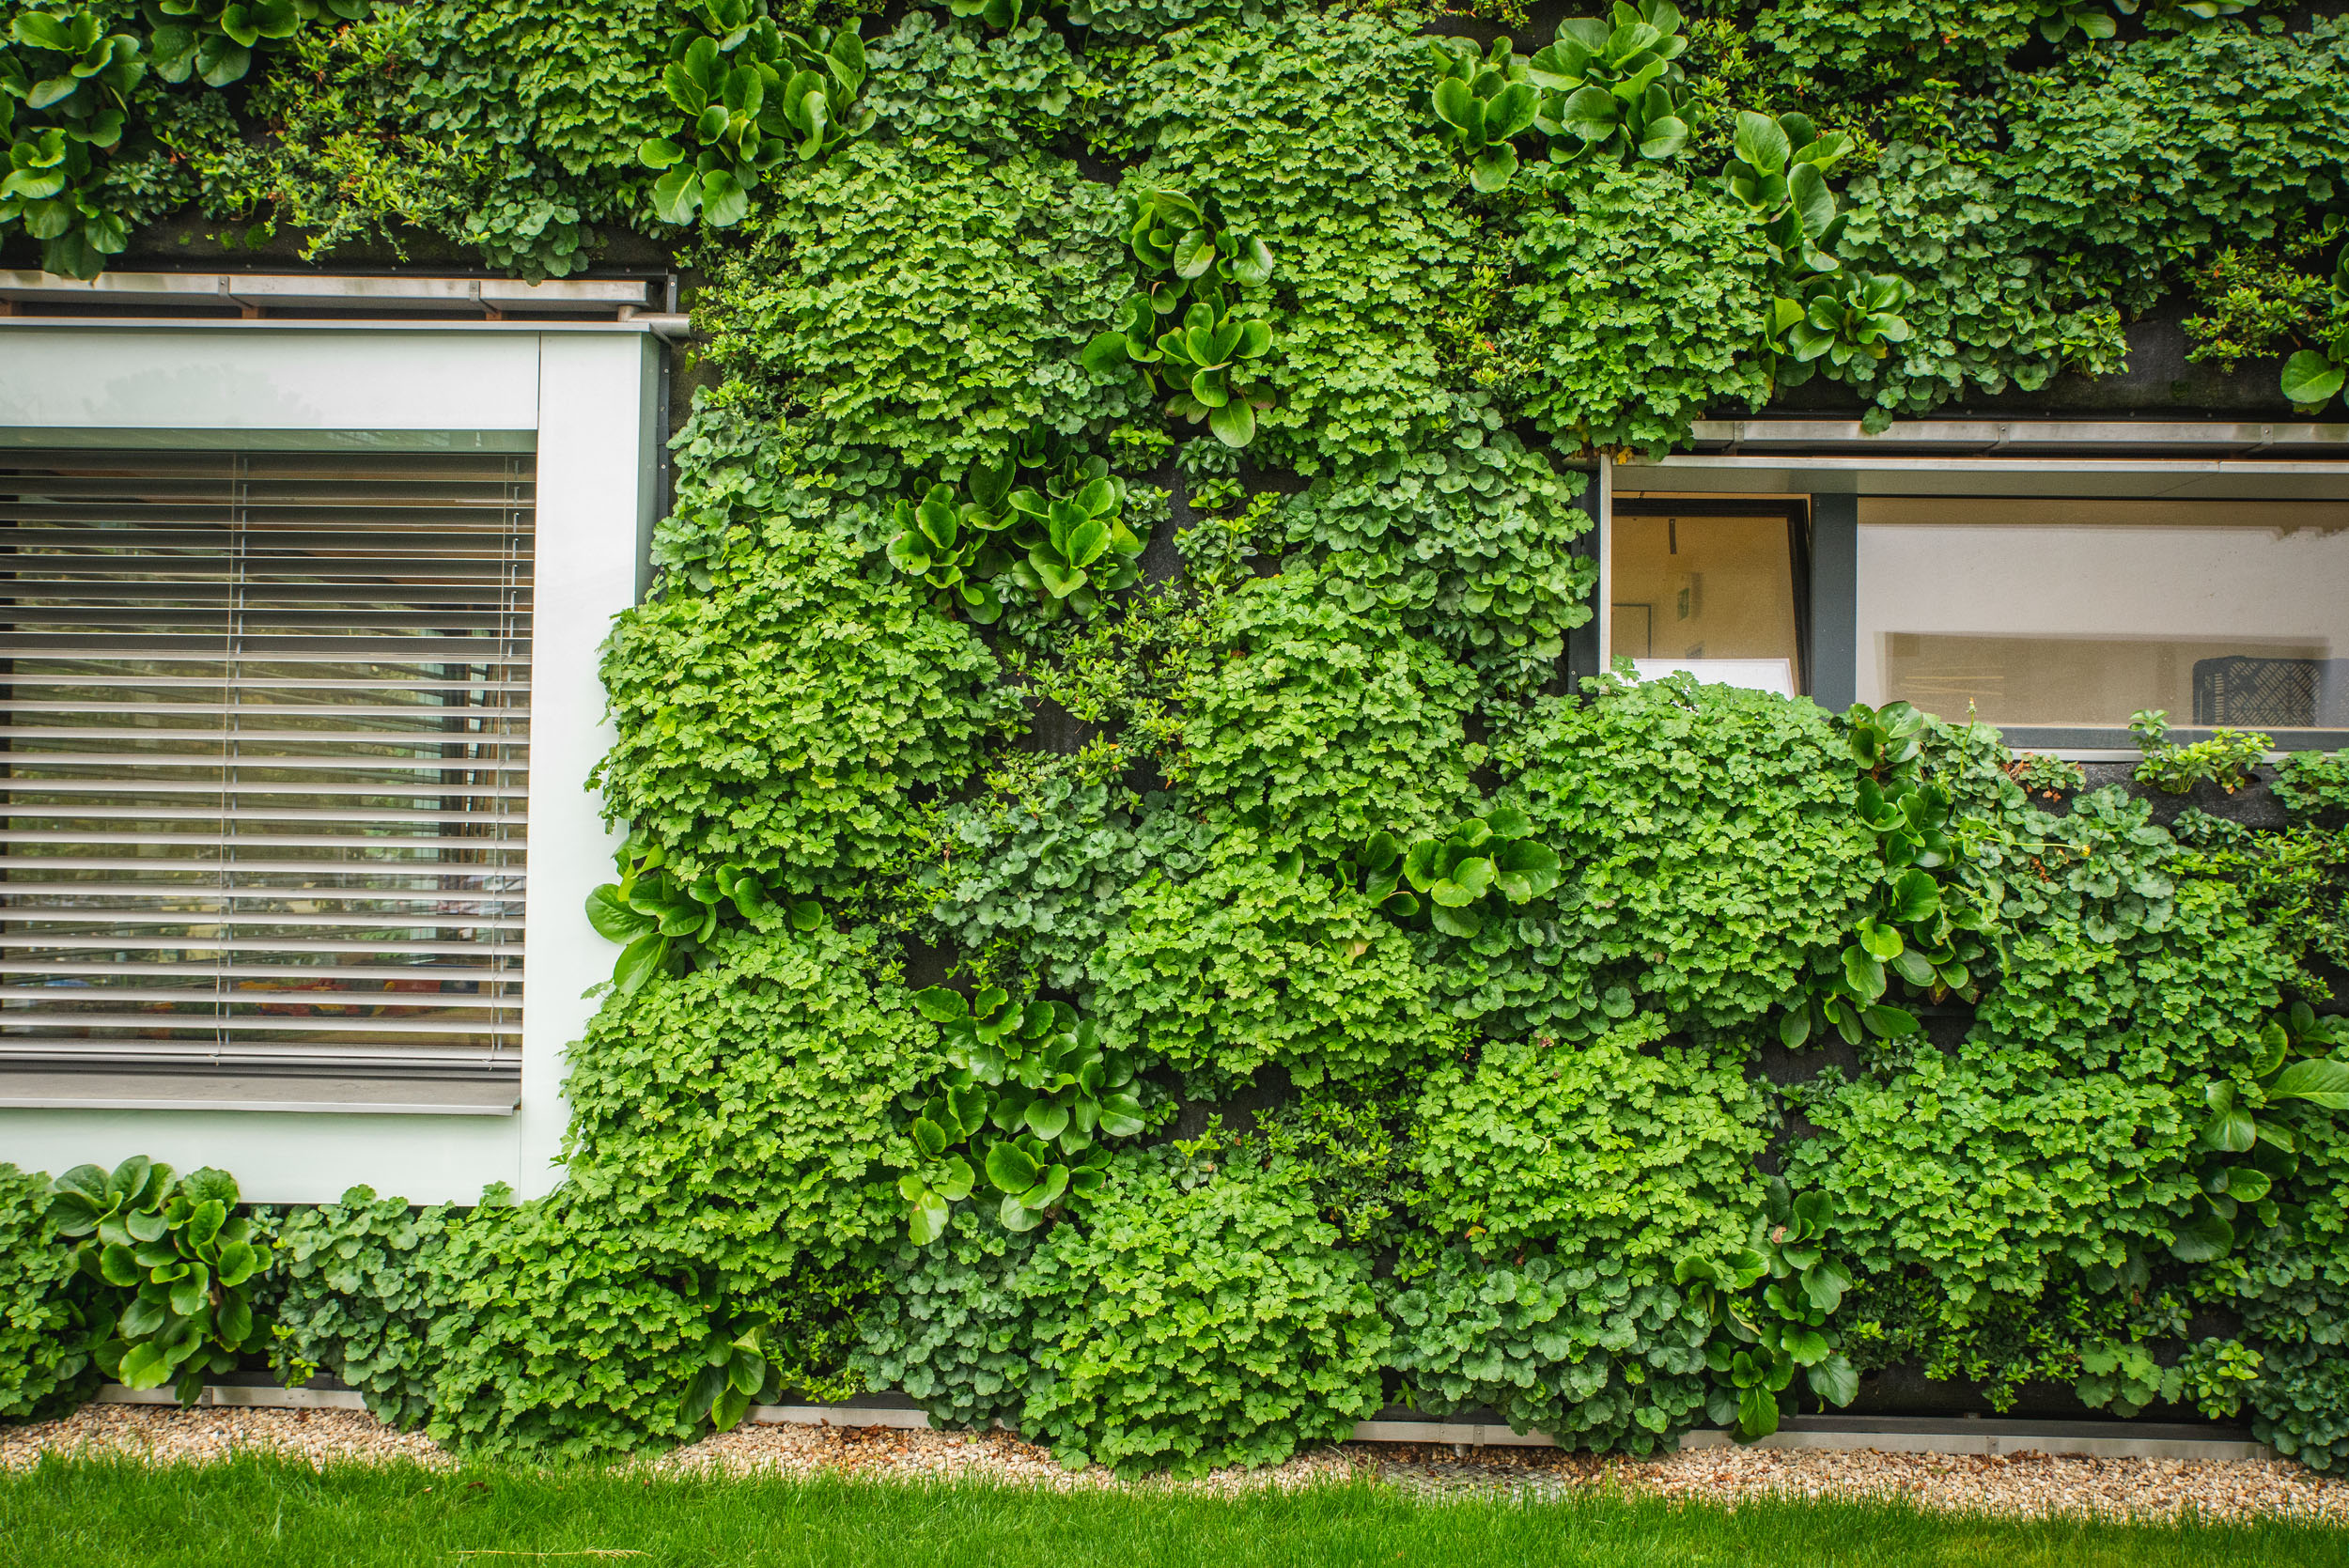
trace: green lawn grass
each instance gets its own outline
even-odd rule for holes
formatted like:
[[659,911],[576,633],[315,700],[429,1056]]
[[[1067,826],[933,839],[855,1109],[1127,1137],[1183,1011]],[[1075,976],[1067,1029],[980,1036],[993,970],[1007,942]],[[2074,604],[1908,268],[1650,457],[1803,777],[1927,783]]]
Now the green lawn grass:
[[404,1465],[328,1469],[249,1455],[219,1466],[152,1468],[118,1460],[46,1461],[38,1470],[0,1479],[0,1560],[15,1568],[417,1568],[443,1565],[613,1564],[614,1568],[834,1568],[868,1564],[903,1568],[1134,1568],[1362,1565],[1590,1565],[1594,1568],[1861,1568],[1865,1565],[1997,1564],[1997,1568],[2290,1568],[2349,1562],[2349,1531],[2287,1525],[2170,1527],[2009,1522],[1936,1515],[1887,1504],[1761,1502],[1731,1510],[1600,1497],[1521,1505],[1493,1498],[1426,1501],[1368,1483],[1229,1499],[1150,1491],[1061,1493],[961,1484],[923,1487],[832,1481],[652,1479],[613,1471],[428,1470]]

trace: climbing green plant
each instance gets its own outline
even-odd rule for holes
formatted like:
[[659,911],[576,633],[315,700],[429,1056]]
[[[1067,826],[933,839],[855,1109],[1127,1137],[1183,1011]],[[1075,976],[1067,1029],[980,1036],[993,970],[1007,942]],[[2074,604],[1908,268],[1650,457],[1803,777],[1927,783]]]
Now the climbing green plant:
[[[1873,905],[1883,872],[1875,836],[1856,811],[1857,768],[1847,736],[1813,706],[1676,676],[1633,683],[1609,678],[1587,706],[1545,699],[1532,706],[1523,729],[1496,737],[1494,753],[1517,781],[1503,798],[1520,804],[1540,841],[1562,860],[1553,986],[1567,1018],[1548,1026],[1568,1040],[1624,1019],[1641,1006],[1726,1029],[1758,1023],[1805,985],[1820,960],[1843,950],[1860,914]],[[1769,922],[1752,921],[1745,911],[1770,908]]]
[[1143,286],[1121,305],[1116,328],[1096,335],[1086,346],[1082,362],[1096,375],[1109,374],[1122,364],[1132,364],[1166,397],[1165,413],[1196,424],[1203,418],[1223,444],[1243,448],[1253,439],[1258,410],[1272,406],[1273,392],[1259,383],[1259,365],[1276,343],[1272,326],[1229,297],[1231,290],[1261,288],[1274,277],[1273,254],[1261,239],[1235,228],[1181,191],[1154,187],[1128,193],[1128,243],[1143,273]]
[[1390,1333],[1371,1288],[1368,1260],[1335,1244],[1330,1228],[1315,1217],[1299,1172],[1246,1142],[1211,1132],[1204,1139],[1132,1157],[1115,1166],[1085,1226],[1058,1226],[1037,1249],[1018,1287],[1033,1316],[1034,1373],[1020,1426],[1071,1467],[1098,1462],[1126,1474],[1143,1467],[1194,1475],[1220,1465],[1279,1463],[1304,1446],[1340,1440],[1380,1405],[1377,1371]]
[[1456,37],[1431,40],[1428,53],[1437,74],[1430,100],[1446,137],[1469,163],[1470,187],[1486,194],[1506,189],[1520,165],[1513,139],[1532,127],[1543,100],[1531,79],[1527,61],[1513,55],[1511,40],[1503,35],[1480,53],[1473,39]]
[[1554,851],[1532,839],[1533,824],[1520,810],[1504,804],[1458,824],[1441,836],[1419,839],[1402,856],[1402,873],[1413,889],[1426,896],[1428,916],[1437,929],[1454,937],[1473,938],[1481,932],[1488,916],[1481,906],[1524,905],[1548,894],[1560,879],[1560,860]]
[[991,684],[998,663],[966,626],[945,620],[902,582],[871,579],[853,542],[783,523],[761,542],[739,541],[717,569],[708,594],[665,597],[623,614],[604,652],[602,673],[620,738],[597,771],[607,812],[664,850],[663,877],[691,888],[724,865],[758,876],[762,897],[846,886],[896,854],[914,820],[912,791],[964,777],[986,737],[1012,722],[1008,696]]
[[119,147],[129,122],[132,94],[150,67],[139,37],[111,28],[95,8],[50,12],[27,8],[16,10],[0,43],[0,96],[8,112],[0,126],[8,140],[5,169],[0,171],[0,236],[13,224],[41,244],[44,269],[76,278],[93,277],[130,243],[127,226],[112,202],[99,190],[94,155]]
[[[1104,1044],[1093,1018],[1080,1018],[1066,1003],[1038,1000],[1017,1005],[1002,988],[989,986],[972,997],[934,986],[912,998],[923,1016],[941,1026],[949,1070],[916,1110],[907,1132],[939,1179],[918,1173],[900,1180],[910,1236],[924,1245],[945,1234],[951,1203],[970,1194],[978,1171],[1002,1194],[997,1218],[1007,1230],[1029,1231],[1064,1207],[1077,1208],[1100,1190],[1109,1153],[1097,1140],[1134,1138],[1150,1125],[1132,1053]],[[947,1152],[966,1144],[972,1158]]]
[[1231,1084],[1274,1063],[1308,1086],[1329,1076],[1353,1080],[1396,1064],[1458,1048],[1459,1028],[1439,1014],[1413,943],[1369,896],[1306,864],[1302,849],[1280,850],[1245,829],[1227,836],[1207,866],[1178,882],[1154,870],[1128,893],[1125,924],[1111,932],[1099,961],[1094,1000],[1104,1029],[1113,1040],[1143,1042],[1170,1063],[1212,1084]]
[[1644,1012],[1576,1048],[1538,1040],[1486,1043],[1473,1064],[1439,1057],[1424,1072],[1412,1138],[1423,1188],[1414,1206],[1435,1243],[1462,1245],[1480,1257],[1501,1258],[1532,1243],[1590,1256],[1612,1255],[1663,1277],[1680,1255],[1721,1256],[1742,1244],[1761,1197],[1750,1161],[1763,1141],[1764,1100],[1744,1076],[1744,1050],[1727,1042],[1713,1048],[1669,1040],[1664,1017]]
[[14,1421],[43,1417],[62,1403],[76,1402],[97,1374],[93,1353],[103,1335],[102,1318],[92,1318],[88,1287],[77,1267],[74,1249],[59,1230],[47,1179],[0,1161],[0,1420]]
[[2252,772],[2273,744],[2263,734],[2221,728],[2203,740],[2184,744],[2168,740],[2168,714],[2162,709],[2139,710],[2131,719],[2129,729],[2144,756],[2134,775],[2141,782],[2172,794],[2188,794],[2197,783],[2209,782],[2230,795],[2251,781]]

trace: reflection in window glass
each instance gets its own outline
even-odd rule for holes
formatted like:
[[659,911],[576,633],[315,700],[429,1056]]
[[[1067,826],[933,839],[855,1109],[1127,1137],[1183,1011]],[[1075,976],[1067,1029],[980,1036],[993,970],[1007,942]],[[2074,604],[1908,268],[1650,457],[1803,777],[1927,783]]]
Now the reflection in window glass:
[[2118,727],[2139,708],[2166,708],[2172,722],[2280,730],[2349,725],[2349,505],[2326,503],[1959,498],[1863,498],[1859,505],[1857,695],[1871,705],[1902,698],[1939,716],[2013,725]]
[[1715,660],[1784,660],[1791,672],[1797,654],[1790,527],[1785,516],[1626,515],[1618,511],[1611,522],[1610,646],[1612,654],[1678,662]]

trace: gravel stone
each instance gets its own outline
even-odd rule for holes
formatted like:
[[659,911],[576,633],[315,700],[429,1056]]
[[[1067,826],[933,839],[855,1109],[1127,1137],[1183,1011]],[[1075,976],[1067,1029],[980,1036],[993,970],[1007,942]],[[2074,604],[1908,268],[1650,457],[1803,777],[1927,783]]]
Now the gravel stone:
[[[1228,1496],[1263,1488],[1292,1489],[1334,1481],[1371,1480],[1433,1499],[1485,1495],[1542,1498],[1588,1492],[1726,1503],[1760,1498],[1895,1498],[1930,1510],[2008,1516],[2075,1515],[2139,1519],[2280,1517],[2349,1526],[2349,1479],[2320,1477],[2287,1460],[2179,1461],[2024,1455],[1983,1456],[1716,1447],[1646,1459],[1504,1446],[1456,1453],[1450,1445],[1352,1443],[1312,1451],[1274,1467],[1219,1470],[1198,1480],[1119,1482],[1098,1467],[1074,1473],[1012,1434],[751,1423],[644,1462],[655,1471],[832,1475],[888,1482],[970,1479],[1068,1491],[1128,1485]],[[92,1405],[62,1420],[0,1430],[0,1469],[24,1471],[46,1452],[127,1453],[157,1464],[214,1462],[244,1450],[287,1454],[312,1463],[409,1461],[442,1467],[456,1462],[420,1434],[397,1432],[359,1412]]]

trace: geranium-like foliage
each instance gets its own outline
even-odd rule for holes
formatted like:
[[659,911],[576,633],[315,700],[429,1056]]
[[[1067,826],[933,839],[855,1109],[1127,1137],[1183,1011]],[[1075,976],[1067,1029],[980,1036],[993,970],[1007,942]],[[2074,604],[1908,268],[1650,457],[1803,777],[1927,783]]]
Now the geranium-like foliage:
[[1841,946],[1879,874],[1874,841],[1855,814],[1856,780],[1846,742],[1825,714],[1807,703],[1672,676],[1615,690],[1586,707],[1544,701],[1525,733],[1496,748],[1521,773],[1518,784],[1538,838],[1560,854],[1567,872],[1557,896],[1561,939],[1569,954],[1559,973],[1562,991],[1595,986],[1611,1016],[1627,1016],[1632,1001],[1725,1027],[1757,1019],[1800,986],[1816,952]]
[[1031,151],[993,158],[941,142],[913,140],[890,147],[853,141],[813,168],[776,181],[772,215],[745,223],[753,243],[720,265],[714,308],[704,313],[711,360],[724,372],[773,384],[834,428],[839,443],[891,449],[910,471],[957,473],[972,460],[995,456],[1030,427],[1071,435],[1115,422],[1127,406],[1076,363],[1084,343],[1109,326],[1131,279],[1114,195],[1064,160]]
[[1300,1170],[1241,1142],[1187,1160],[1160,1150],[1121,1162],[1084,1227],[1059,1226],[1038,1250],[1019,1288],[1033,1308],[1037,1375],[1021,1425],[1031,1439],[1050,1442],[1065,1462],[1098,1461],[1123,1471],[1164,1467],[1181,1476],[1233,1463],[1279,1463],[1304,1446],[1341,1440],[1380,1404],[1378,1370],[1390,1333],[1372,1293],[1368,1260],[1334,1245],[1334,1231],[1317,1217]]
[[1762,1196],[1751,1160],[1765,1144],[1766,1102],[1745,1075],[1745,1050],[1728,1043],[1708,1048],[1669,1039],[1663,1016],[1643,1014],[1580,1046],[1528,1041],[1488,1042],[1473,1064],[1452,1056],[1427,1068],[1413,1136],[1423,1187],[1419,1217],[1436,1237],[1486,1258],[1508,1256],[1531,1244],[1553,1244],[1563,1257],[1614,1257],[1639,1268],[1635,1279],[1665,1278],[1682,1256],[1717,1256],[1741,1246]]
[[1668,1277],[1606,1253],[1532,1251],[1521,1258],[1490,1264],[1463,1249],[1451,1249],[1389,1301],[1396,1337],[1392,1360],[1408,1380],[1417,1407],[1437,1416],[1479,1407],[1498,1410],[1517,1431],[1540,1430],[1571,1446],[1647,1452],[1703,1418],[1705,1397],[1703,1349],[1709,1320]]
[[681,865],[735,862],[781,872],[783,881],[801,893],[886,861],[910,827],[912,790],[952,783],[973,771],[983,738],[1007,722],[1013,699],[992,685],[997,662],[966,625],[944,618],[908,582],[867,575],[856,546],[825,533],[778,525],[761,542],[738,536],[705,595],[670,595],[624,613],[604,651],[602,672],[619,737],[596,772],[609,815],[670,846]]
[[1425,447],[1317,481],[1283,514],[1289,541],[1319,549],[1329,588],[1355,613],[1379,605],[1456,655],[1510,654],[1534,664],[1558,659],[1565,631],[1587,621],[1596,563],[1573,550],[1591,526],[1591,517],[1573,504],[1588,484],[1579,473],[1561,472],[1501,428],[1497,412],[1465,402],[1453,434]]
[[1217,812],[1256,815],[1277,831],[1293,831],[1319,845],[1347,844],[1383,828],[1409,839],[1446,828],[1459,815],[1471,814],[1468,781],[1484,752],[1466,738],[1463,717],[1476,699],[1475,683],[1467,670],[1377,610],[1354,613],[1313,569],[1295,567],[1277,577],[1251,582],[1219,603],[1216,629],[1225,658],[1194,686],[1186,731],[1195,798]]
[[566,1157],[571,1186],[607,1224],[640,1230],[677,1265],[710,1274],[729,1297],[753,1298],[804,1260],[825,1265],[876,1255],[903,1232],[895,1182],[915,1160],[895,1101],[928,1083],[944,1065],[937,1028],[920,1016],[869,932],[825,929],[809,934],[722,929],[698,970],[653,979],[629,997],[608,1000],[570,1055]]
[[1445,411],[1431,328],[1443,291],[1457,278],[1467,254],[1468,224],[1447,200],[1459,180],[1452,155],[1423,111],[1426,59],[1420,40],[1371,16],[1300,15],[1279,30],[1215,22],[1174,35],[1115,88],[1125,106],[1121,144],[1149,153],[1138,179],[1216,200],[1225,223],[1263,240],[1277,260],[1274,321],[1280,337],[1269,377],[1280,405],[1261,415],[1263,448],[1312,467],[1317,460],[1391,453],[1436,433]]
[[1390,1063],[1458,1048],[1457,1024],[1435,1015],[1428,976],[1408,936],[1361,894],[1304,862],[1300,851],[1279,853],[1244,831],[1220,846],[1210,867],[1180,882],[1154,871],[1130,892],[1125,925],[1111,934],[1100,960],[1095,1001],[1106,1031],[1116,1043],[1161,1056],[1175,1066],[1229,1082],[1277,1063],[1301,1083],[1361,1076]]
[[1715,406],[1762,400],[1769,383],[1754,350],[1765,324],[1772,268],[1756,224],[1742,208],[1692,180],[1680,165],[1620,168],[1601,163],[1528,173],[1528,187],[1548,197],[1526,210],[1517,242],[1516,321],[1499,338],[1504,352],[1533,366],[1521,394],[1522,409],[1541,429],[1564,444],[1663,449],[1685,439],[1692,420]]

